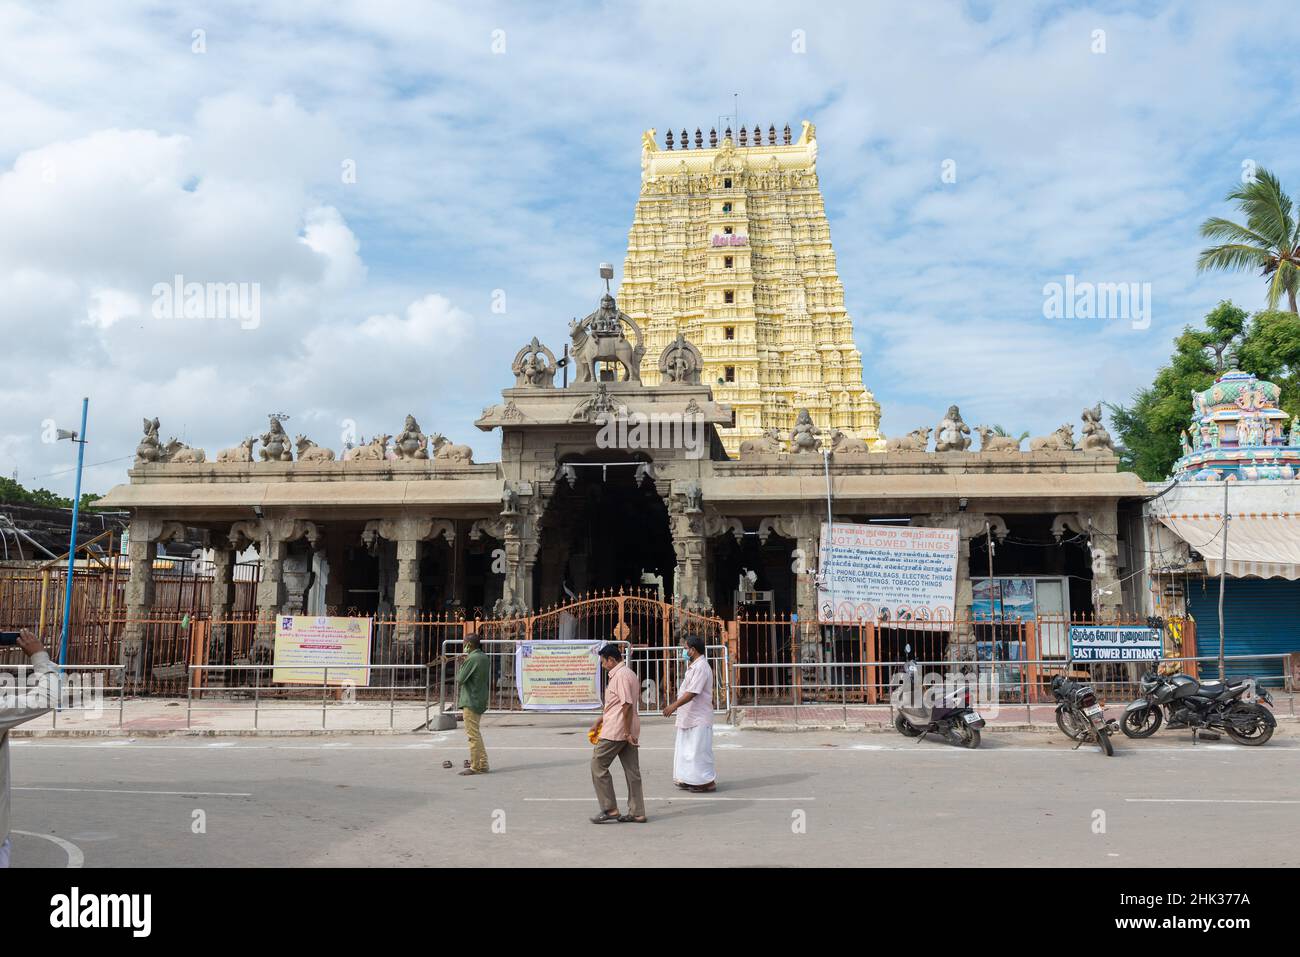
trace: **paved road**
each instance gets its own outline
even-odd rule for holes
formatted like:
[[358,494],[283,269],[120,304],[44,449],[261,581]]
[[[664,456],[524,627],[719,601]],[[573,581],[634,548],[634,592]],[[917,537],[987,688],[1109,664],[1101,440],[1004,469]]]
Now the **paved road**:
[[[650,824],[593,826],[586,820],[594,811],[584,722],[568,718],[501,717],[484,723],[493,773],[467,779],[440,765],[466,756],[463,731],[390,737],[77,739],[13,741],[15,866],[61,866],[84,859],[85,867],[277,865],[597,865],[608,858],[641,864],[800,865],[962,864],[1171,867],[1194,863],[1296,866],[1300,861],[1294,826],[1300,806],[1300,737],[1286,724],[1264,748],[1190,742],[1185,734],[1161,734],[1144,743],[1120,739],[1117,756],[1108,760],[1089,747],[1072,752],[1058,733],[989,733],[978,751],[960,750],[933,738],[918,743],[887,733],[737,731],[720,727],[716,740],[720,785],[715,795],[687,795],[670,786],[672,727],[660,718],[645,723],[642,753]],[[206,833],[194,833],[195,811],[203,812]],[[1102,811],[1106,833],[1093,833]]]

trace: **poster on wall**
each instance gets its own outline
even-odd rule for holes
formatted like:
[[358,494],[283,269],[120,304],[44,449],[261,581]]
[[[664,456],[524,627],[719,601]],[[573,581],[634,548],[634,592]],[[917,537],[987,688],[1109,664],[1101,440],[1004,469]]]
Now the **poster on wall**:
[[521,707],[525,710],[599,710],[602,704],[599,681],[600,667],[598,653],[601,643],[586,641],[533,640],[517,642],[515,661],[516,683]]
[[820,568],[823,575],[818,587],[818,605],[820,621],[874,621],[878,623],[951,622],[955,603],[958,533],[955,529],[862,524],[822,523]]
[[1162,635],[1160,629],[1137,626],[1113,626],[1075,625],[1070,627],[1069,633],[1071,657],[1076,661],[1085,662],[1126,661],[1149,661],[1162,653]]
[[1000,620],[1005,621],[1032,620],[1036,613],[1036,601],[1035,578],[997,578],[991,579],[984,578],[972,580],[972,616],[975,620],[986,621]]
[[306,616],[278,616],[276,622],[272,681],[277,683],[346,685],[363,686],[369,684],[369,672],[372,618]]

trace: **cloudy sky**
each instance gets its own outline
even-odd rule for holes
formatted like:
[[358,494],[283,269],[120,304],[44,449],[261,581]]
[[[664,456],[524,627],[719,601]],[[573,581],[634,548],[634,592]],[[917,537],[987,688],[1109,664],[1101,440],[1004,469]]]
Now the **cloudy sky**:
[[[83,394],[92,399],[85,489],[102,492],[123,480],[145,416],[162,418],[162,432],[215,452],[265,428],[267,412],[288,413],[287,429],[337,448],[343,431],[396,433],[406,413],[495,459],[500,441],[470,424],[507,384],[512,353],[536,333],[559,351],[569,318],[589,312],[599,295],[598,262],[621,264],[638,189],[641,130],[714,126],[738,93],[747,125],[817,123],[820,175],[850,312],[887,434],[933,424],[956,401],[969,421],[1047,432],[1099,400],[1124,401],[1169,354],[1171,337],[1224,297],[1258,309],[1263,287],[1251,276],[1195,274],[1199,221],[1230,210],[1222,200],[1251,162],[1272,169],[1298,191],[1296,19],[1289,4],[1155,3],[710,3],[517,4],[393,2],[0,2],[0,328],[7,346],[0,396],[0,475],[70,493],[72,447],[49,441],[52,427],[75,428]],[[1044,285],[1074,279],[1151,285],[1151,321],[1044,318]],[[257,321],[156,316],[156,284],[187,281],[258,284]]]

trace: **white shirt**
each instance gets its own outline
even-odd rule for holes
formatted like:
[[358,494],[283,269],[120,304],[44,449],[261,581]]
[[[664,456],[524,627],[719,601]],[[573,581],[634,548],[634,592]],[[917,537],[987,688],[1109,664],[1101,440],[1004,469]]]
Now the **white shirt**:
[[713,676],[712,671],[705,657],[701,655],[688,667],[679,689],[679,694],[693,692],[696,696],[675,711],[676,727],[684,729],[713,724]]

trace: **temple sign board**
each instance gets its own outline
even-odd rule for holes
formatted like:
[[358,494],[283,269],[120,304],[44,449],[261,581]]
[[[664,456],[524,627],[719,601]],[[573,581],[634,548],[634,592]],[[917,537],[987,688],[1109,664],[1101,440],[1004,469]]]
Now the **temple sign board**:
[[272,682],[276,683],[351,686],[367,686],[369,681],[372,622],[371,618],[303,616],[280,615],[276,620]]
[[954,616],[959,532],[955,529],[823,522],[821,528],[820,570],[817,601],[820,621],[874,621],[878,623],[952,621]]

